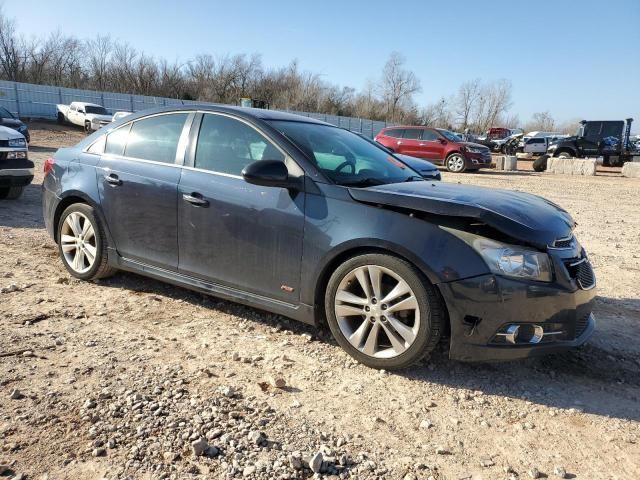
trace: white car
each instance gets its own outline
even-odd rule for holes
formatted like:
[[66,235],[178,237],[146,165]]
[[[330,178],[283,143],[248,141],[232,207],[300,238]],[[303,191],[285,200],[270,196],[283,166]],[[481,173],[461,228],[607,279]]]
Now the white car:
[[107,120],[96,118],[91,121],[91,131],[95,131],[112,122],[120,119],[132,114],[132,112],[124,111],[118,111],[113,114],[111,120]]
[[34,173],[34,163],[28,159],[28,151],[26,139],[23,135],[15,130],[4,126],[0,126],[0,199],[17,199],[22,193],[25,187],[29,185],[33,179]]
[[56,106],[57,110],[57,119],[60,124],[67,122],[83,127],[88,134],[92,131],[94,122],[98,124],[102,121],[108,123],[112,121],[112,116],[103,106],[96,104],[84,102],[73,102],[69,105],[59,104]]

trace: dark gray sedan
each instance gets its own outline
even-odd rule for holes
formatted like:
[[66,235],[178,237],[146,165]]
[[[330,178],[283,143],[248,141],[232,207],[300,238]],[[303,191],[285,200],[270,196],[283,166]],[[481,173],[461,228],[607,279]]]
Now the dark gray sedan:
[[137,113],[109,125],[72,147],[59,150],[45,165],[43,204],[46,227],[58,246],[63,264],[74,277],[87,280],[110,276],[120,268],[314,324],[327,323],[338,343],[356,359],[375,368],[402,368],[420,359],[445,337],[450,339],[450,357],[465,360],[515,359],[580,345],[593,333],[595,322],[592,313],[595,279],[587,255],[573,234],[574,222],[566,211],[545,199],[530,194],[424,180],[418,172],[383,149],[351,132],[309,118],[272,111],[216,106],[190,106]]

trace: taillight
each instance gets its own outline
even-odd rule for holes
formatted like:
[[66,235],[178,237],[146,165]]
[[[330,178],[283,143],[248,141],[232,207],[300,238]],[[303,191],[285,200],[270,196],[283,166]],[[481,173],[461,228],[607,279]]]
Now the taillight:
[[45,177],[46,176],[52,171],[55,164],[53,157],[50,157],[45,160],[43,169],[44,173]]

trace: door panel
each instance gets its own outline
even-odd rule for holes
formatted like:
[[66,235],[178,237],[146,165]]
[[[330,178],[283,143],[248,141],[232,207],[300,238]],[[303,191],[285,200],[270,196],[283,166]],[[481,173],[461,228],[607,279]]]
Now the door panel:
[[[256,186],[246,183],[242,178],[188,169],[184,169],[179,185],[178,215],[179,223],[180,272],[208,279],[254,293],[291,302],[298,301],[304,217],[304,193],[292,193],[282,188]],[[184,200],[183,195],[198,198],[208,203],[204,207]],[[290,292],[287,287],[295,289]]]
[[188,159],[179,183],[178,200],[179,268],[180,272],[264,296],[292,303],[298,302],[304,221],[304,193],[275,187],[266,187],[249,184],[241,177],[241,170],[251,162],[263,160],[280,160],[286,163],[290,174],[301,175],[299,167],[290,160],[267,137],[252,126],[229,115],[217,114],[203,114],[199,126],[195,125]]
[[431,160],[441,164],[444,160],[445,145],[442,144],[440,136],[434,131],[426,128],[422,133],[422,139],[420,143],[420,158]]
[[102,155],[97,172],[97,178],[102,208],[117,249],[121,256],[173,270],[177,269],[178,254],[177,235],[177,185],[181,171],[176,165],[164,165],[127,159],[110,155]]

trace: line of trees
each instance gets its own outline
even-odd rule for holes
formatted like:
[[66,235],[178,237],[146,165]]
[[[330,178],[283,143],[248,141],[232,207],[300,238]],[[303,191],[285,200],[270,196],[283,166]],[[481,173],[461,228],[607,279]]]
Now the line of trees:
[[[368,82],[360,92],[350,86],[340,86],[323,80],[319,74],[302,70],[296,60],[283,67],[266,67],[259,54],[212,55],[201,54],[185,62],[170,62],[165,59],[158,59],[136,49],[127,43],[115,41],[110,36],[100,36],[86,41],[57,31],[45,37],[27,38],[17,32],[15,20],[6,17],[0,9],[0,79],[48,85],[233,104],[246,97],[267,101],[272,108],[350,116],[408,124],[416,124],[482,132],[493,126],[518,126],[518,116],[510,116],[512,85],[506,80],[483,82],[478,79],[463,83],[454,95],[421,108],[416,104],[415,95],[421,91],[421,83],[414,72],[406,68],[405,57],[394,51],[383,66],[378,80]],[[535,115],[531,122],[554,126],[553,118],[547,112]]]

